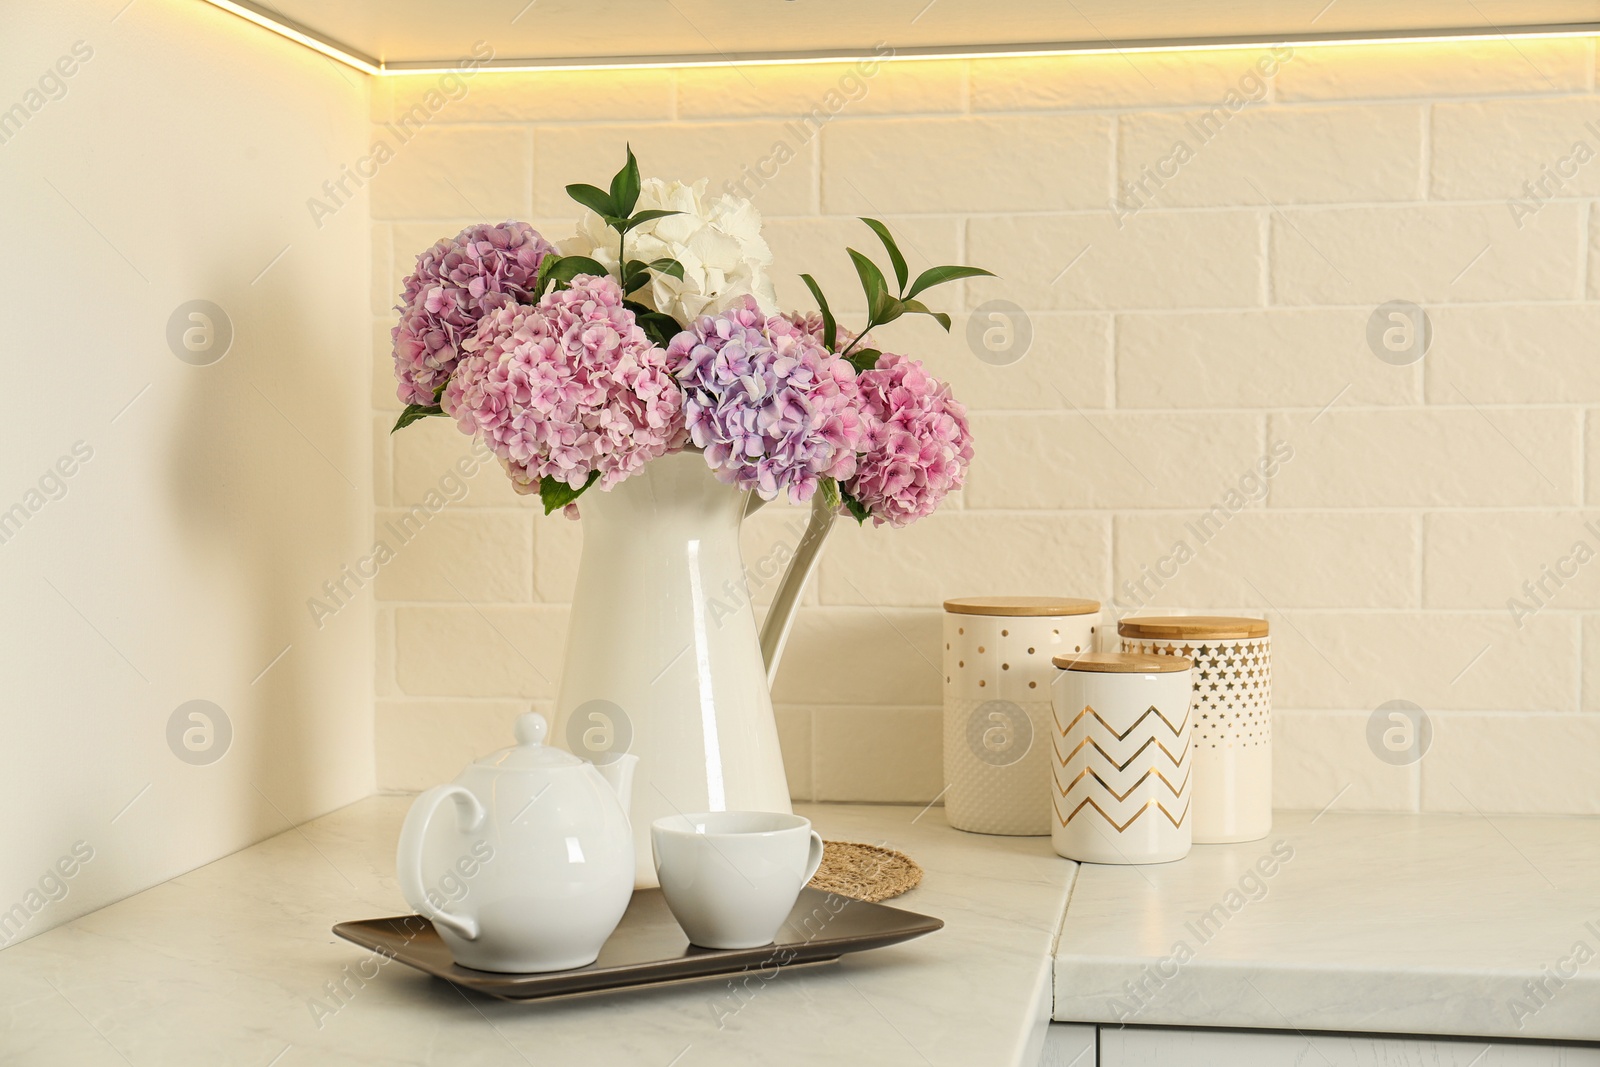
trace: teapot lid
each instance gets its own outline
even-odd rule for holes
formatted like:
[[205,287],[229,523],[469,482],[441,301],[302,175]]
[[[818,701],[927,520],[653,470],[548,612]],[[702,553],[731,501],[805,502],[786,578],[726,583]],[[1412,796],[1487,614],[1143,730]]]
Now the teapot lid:
[[475,765],[488,766],[503,770],[551,769],[583,765],[584,761],[569,753],[544,743],[548,730],[548,722],[542,714],[530,711],[519,716],[516,721],[514,731],[517,742],[515,746],[503,749],[474,761]]

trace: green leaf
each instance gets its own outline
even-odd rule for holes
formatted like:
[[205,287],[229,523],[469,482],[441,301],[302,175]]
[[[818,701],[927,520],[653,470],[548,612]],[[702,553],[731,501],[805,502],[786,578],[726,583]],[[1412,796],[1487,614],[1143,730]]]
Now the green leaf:
[[676,336],[683,332],[683,327],[671,316],[665,313],[653,312],[639,317],[636,320],[649,338],[658,347],[664,349],[668,347]]
[[623,306],[634,313],[636,322],[656,347],[666,348],[677,334],[683,332],[683,327],[670,315],[656,311],[637,301],[625,300]]
[[627,148],[627,161],[623,168],[612,178],[610,185],[610,196],[615,208],[614,214],[622,216],[630,215],[637,202],[640,191],[641,183],[638,165],[630,145]]
[[631,293],[648,284],[651,270],[682,280],[684,276],[684,269],[681,263],[674,259],[666,258],[647,263],[636,260],[630,260],[625,264],[622,286],[625,293]]
[[902,304],[904,312],[908,313],[928,315],[938,321],[948,334],[951,328],[951,319],[949,315],[941,312],[935,312],[929,309],[919,301],[907,299]]
[[684,213],[679,211],[669,210],[650,209],[636,214],[627,219],[619,229],[625,233],[646,222],[665,217]]
[[421,419],[432,416],[441,416],[445,414],[438,404],[428,405],[413,404],[407,406],[402,412],[391,430],[391,434]]
[[871,300],[869,309],[870,319],[873,326],[883,325],[898,319],[905,311],[905,304],[884,290],[880,290],[876,297]]
[[835,350],[837,337],[837,323],[819,286],[809,274],[802,274],[800,277],[811,293],[819,306],[824,325],[824,345],[830,352]]
[[618,210],[611,195],[595,186],[584,184],[572,184],[565,186],[569,196],[577,202],[603,216],[617,216],[625,213]]
[[994,276],[992,272],[980,268],[954,265],[932,267],[920,274],[905,295],[908,299],[933,286],[964,278],[982,276]]
[[837,513],[842,506],[841,493],[839,486],[835,478],[825,476],[819,479],[818,491],[821,495],[822,502],[829,512]]
[[621,272],[621,286],[625,294],[631,293],[648,283],[649,279],[647,266],[643,261],[635,260],[628,260],[623,265]]
[[603,276],[607,273],[604,265],[591,258],[583,256],[565,256],[558,268],[558,272],[574,277],[578,274],[589,274]]
[[869,509],[841,487],[842,500],[846,509],[860,524],[864,524],[867,519],[871,517]]
[[881,351],[876,349],[860,349],[850,354],[846,359],[855,369],[859,373],[869,370],[875,367],[876,362],[881,355]]
[[546,516],[575,501],[598,479],[600,471],[594,470],[590,474],[582,487],[575,489],[567,484],[549,476],[541,477],[539,494]]
[[862,217],[860,220],[871,228],[886,248],[897,279],[899,291],[904,292],[908,278],[908,270],[907,263],[887,227],[877,220]]
[[546,255],[541,262],[531,296],[535,303],[542,297],[549,282],[552,272],[562,258],[559,254],[553,252]]
[[607,275],[607,270],[603,265],[589,257],[579,256],[561,257],[560,261],[551,271],[551,276],[559,287],[569,284],[577,275],[584,274],[603,277]]
[[684,267],[677,259],[665,258],[652,261],[646,265],[652,270],[673,277],[679,280],[684,280]]
[[854,263],[870,308],[879,303],[883,297],[889,296],[886,281],[880,269],[868,258],[854,249],[847,248],[847,252]]

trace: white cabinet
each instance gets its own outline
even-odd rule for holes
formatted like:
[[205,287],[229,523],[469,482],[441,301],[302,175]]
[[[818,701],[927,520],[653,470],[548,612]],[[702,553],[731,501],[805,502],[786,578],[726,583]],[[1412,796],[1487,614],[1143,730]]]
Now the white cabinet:
[[1600,1067],[1600,1046],[1565,1046],[1462,1039],[1405,1038],[1351,1034],[1302,1034],[1290,1031],[1252,1031],[1123,1027],[1053,1024],[1039,1067]]
[[1048,1028],[1043,1053],[1039,1061],[1039,1067],[1096,1067],[1097,1027],[1091,1024],[1074,1024],[1052,1023]]

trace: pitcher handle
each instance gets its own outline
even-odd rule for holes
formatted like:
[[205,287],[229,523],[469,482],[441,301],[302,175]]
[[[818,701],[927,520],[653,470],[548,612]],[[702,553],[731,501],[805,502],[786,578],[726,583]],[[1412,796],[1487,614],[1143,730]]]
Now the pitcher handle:
[[446,784],[433,787],[419,795],[409,810],[401,831],[397,851],[397,873],[403,898],[422,915],[438,925],[446,926],[470,942],[478,937],[480,927],[474,917],[447,912],[437,907],[429,900],[422,873],[423,845],[429,823],[438,807],[447,799],[455,800],[460,829],[464,832],[476,829],[483,824],[486,814],[484,807],[474,794],[460,785]]
[[839,514],[824,503],[823,495],[819,490],[813,497],[808,523],[765,618],[760,637],[760,646],[769,689],[773,684],[781,657],[793,624],[795,614],[806,585],[820,558],[821,549]]

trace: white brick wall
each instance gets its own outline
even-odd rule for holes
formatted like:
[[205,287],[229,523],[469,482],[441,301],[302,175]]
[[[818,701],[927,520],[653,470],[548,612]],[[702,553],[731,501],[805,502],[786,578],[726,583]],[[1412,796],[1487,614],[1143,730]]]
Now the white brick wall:
[[[1600,513],[1600,302],[1600,158],[1570,165],[1578,141],[1600,156],[1600,102],[1588,40],[1301,49],[1259,83],[1257,51],[889,64],[864,79],[848,65],[616,74],[481,75],[373,180],[375,474],[379,522],[425,498],[471,451],[450,425],[434,421],[389,438],[388,308],[416,250],[471,221],[517,215],[560,237],[572,212],[562,186],[605,179],[630,141],[648,174],[744,181],[766,216],[783,301],[810,307],[796,274],[813,272],[843,310],[862,307],[842,244],[875,245],[853,214],[884,217],[916,262],[975,262],[1003,275],[935,294],[957,319],[948,338],[923,319],[891,328],[882,339],[927,361],[971,406],[978,452],[968,487],[940,515],[909,531],[840,529],[802,611],[774,697],[796,797],[927,802],[940,792],[939,600],[957,594],[1045,592],[1132,601],[1121,583],[1138,579],[1279,440],[1295,450],[1265,491],[1148,598],[1150,608],[1263,612],[1275,626],[1278,803],[1283,806],[1465,811],[1600,812],[1600,563],[1564,564]],[[581,532],[560,518],[546,519],[485,465],[403,550],[378,583],[378,774],[387,788],[414,788],[448,777],[468,754],[500,743],[519,708],[553,699]],[[964,337],[971,310],[1001,297],[1029,310],[1035,342],[1024,360],[1002,368],[978,361]],[[1392,698],[1418,702],[1431,716],[1434,748],[1418,763],[1397,767],[1376,758],[1366,739],[1372,710]],[[1423,304],[1432,322],[1432,349],[1419,365],[1391,366],[1367,346],[1368,317],[1390,299]],[[434,84],[423,77],[384,80],[374,94],[374,137]],[[760,555],[785,534],[782,508],[753,519],[746,550]],[[1554,198],[1517,219],[1507,201],[1565,168]],[[800,120],[819,106],[838,111],[813,137]],[[1214,112],[1231,91],[1257,99],[1235,114]],[[1508,597],[1538,609],[1516,619]],[[761,177],[781,146],[788,163]],[[1544,581],[1537,605],[1522,585]]]

